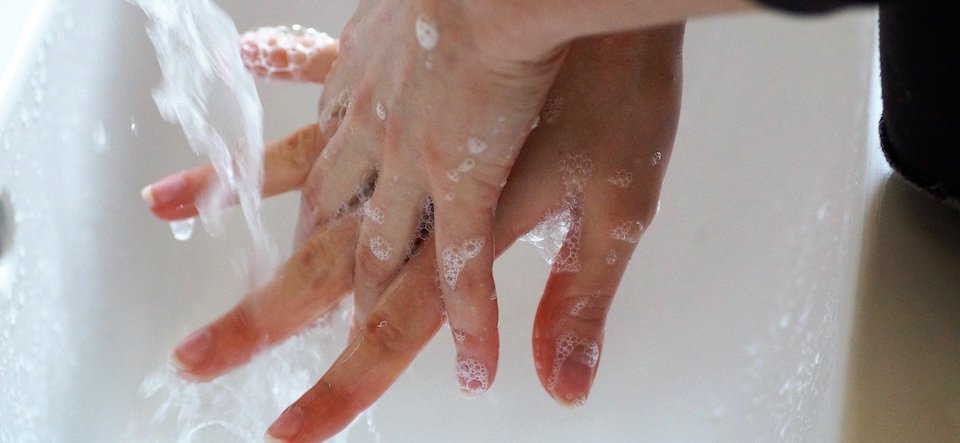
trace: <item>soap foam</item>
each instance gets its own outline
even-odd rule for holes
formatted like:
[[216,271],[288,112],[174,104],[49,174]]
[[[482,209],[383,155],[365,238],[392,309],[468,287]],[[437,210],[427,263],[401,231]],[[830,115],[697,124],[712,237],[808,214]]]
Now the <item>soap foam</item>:
[[556,343],[554,359],[551,374],[548,379],[548,389],[552,391],[556,389],[560,372],[564,363],[572,358],[573,360],[590,368],[595,368],[599,360],[600,348],[597,342],[586,339],[571,331],[567,331],[559,337]]
[[435,22],[430,18],[424,15],[420,15],[415,22],[415,31],[418,42],[421,48],[428,51],[432,50],[437,46],[439,39],[439,33]]
[[442,252],[442,266],[445,281],[450,289],[455,289],[460,274],[465,266],[466,262],[476,257],[480,252],[486,240],[479,237],[466,240],[459,245],[451,245],[446,247]]
[[489,385],[488,371],[485,365],[474,359],[464,358],[457,357],[456,368],[455,373],[458,384],[463,392],[473,396],[478,395],[484,392],[488,389]]

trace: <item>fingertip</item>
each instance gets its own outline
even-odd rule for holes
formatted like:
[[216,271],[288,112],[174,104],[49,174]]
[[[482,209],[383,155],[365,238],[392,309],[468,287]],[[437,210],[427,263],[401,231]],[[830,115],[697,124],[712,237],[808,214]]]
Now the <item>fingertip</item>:
[[182,340],[171,354],[169,358],[170,364],[185,378],[194,381],[199,381],[203,378],[198,376],[193,372],[208,360],[213,349],[213,338],[211,333],[206,329],[201,329],[191,334]]
[[455,375],[461,394],[467,398],[474,398],[489,390],[492,380],[492,372],[488,365],[474,358],[469,358],[458,355],[456,360]]
[[602,346],[600,341],[589,338],[572,331],[567,331],[548,339],[535,339],[535,359],[537,363],[537,373],[542,385],[549,395],[562,405],[573,407],[583,406],[586,402],[593,384],[598,368]]
[[186,172],[180,172],[165,177],[158,181],[142,188],[140,194],[144,201],[153,206],[160,205],[172,202],[179,198],[188,187]]
[[576,396],[566,397],[561,397],[551,393],[551,397],[560,405],[569,409],[574,410],[579,409],[586,406],[589,396],[589,392],[578,394]]
[[483,394],[491,388],[495,379],[498,367],[499,341],[497,330],[487,331],[482,335],[476,336],[466,333],[461,330],[451,327],[454,343],[457,349],[454,372],[456,381],[462,395],[467,398],[473,398]]
[[155,200],[152,194],[152,185],[147,185],[141,189],[140,194],[141,198],[150,206],[152,206],[155,204]]
[[280,416],[268,429],[264,437],[265,442],[288,442],[292,440],[303,427],[305,414],[302,408],[298,406],[292,406],[285,410]]

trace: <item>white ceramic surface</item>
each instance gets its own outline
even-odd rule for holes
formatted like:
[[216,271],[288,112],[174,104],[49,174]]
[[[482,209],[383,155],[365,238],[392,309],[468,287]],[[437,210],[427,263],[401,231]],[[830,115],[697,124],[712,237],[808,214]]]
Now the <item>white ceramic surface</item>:
[[[865,9],[813,21],[767,15],[702,21],[688,26],[683,116],[658,218],[642,240],[611,314],[601,367],[588,406],[575,412],[558,406],[542,392],[534,372],[529,341],[532,318],[548,269],[535,250],[522,244],[512,249],[496,266],[502,318],[502,366],[493,390],[472,402],[459,396],[452,375],[453,350],[445,333],[435,340],[376,407],[374,422],[383,441],[530,442],[740,441],[953,440],[960,435],[960,301],[958,216],[927,201],[901,182],[888,180],[874,130],[879,109],[874,66],[876,13]],[[226,236],[212,239],[200,231],[186,243],[174,241],[167,226],[152,219],[137,193],[141,186],[169,172],[197,165],[178,128],[162,122],[149,95],[160,76],[139,10],[120,0],[88,2],[53,0],[24,58],[0,66],[16,78],[0,101],[0,195],[6,212],[0,269],[0,442],[120,442],[154,410],[136,391],[145,377],[162,364],[176,340],[236,302],[243,286],[231,263],[247,240],[239,216],[233,216]],[[271,2],[222,1],[242,29],[262,25],[302,23],[335,33],[347,18],[353,2],[291,0]],[[269,137],[277,137],[316,119],[316,87],[260,83]],[[293,195],[267,203],[266,217],[276,239],[290,238],[297,200]],[[5,9],[20,0],[1,0],[9,22],[24,23],[34,8]],[[23,27],[3,27],[0,40],[18,39]],[[358,430],[351,440],[370,441],[374,436]]]

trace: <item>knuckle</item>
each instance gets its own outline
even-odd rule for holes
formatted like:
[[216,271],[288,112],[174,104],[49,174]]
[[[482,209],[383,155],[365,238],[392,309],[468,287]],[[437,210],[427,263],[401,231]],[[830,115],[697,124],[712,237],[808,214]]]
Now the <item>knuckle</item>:
[[492,208],[499,196],[502,189],[502,185],[507,175],[499,171],[480,171],[476,174],[471,175],[467,181],[472,196],[480,207],[482,209]]
[[[373,91],[371,87],[361,84],[351,89],[350,106],[355,109],[362,109],[367,110],[372,108],[373,96]],[[364,112],[362,113],[353,113],[351,118],[361,118],[363,122],[368,122],[372,120],[372,114]]]
[[345,26],[339,38],[339,50],[342,55],[353,53],[356,46],[356,39],[355,35],[356,31],[356,23],[352,22],[348,22]]
[[314,274],[317,269],[324,265],[329,257],[328,247],[323,240],[323,236],[314,234],[304,246],[292,259],[289,263],[290,267],[289,272],[296,277],[305,278]]
[[609,308],[614,294],[606,294],[601,292],[597,292],[589,295],[573,295],[565,297],[562,302],[562,307],[566,315],[578,323],[593,329],[602,330],[606,320]]
[[305,225],[315,229],[321,223],[321,206],[319,193],[314,186],[306,186],[302,189],[300,201],[300,217]]
[[292,134],[285,139],[281,145],[280,156],[284,161],[298,168],[305,168],[311,166],[312,162],[320,148],[320,144],[317,137],[318,131],[318,125],[313,124]]
[[[462,163],[445,161],[426,161],[429,176],[429,180],[435,196],[445,197],[449,196],[462,201],[467,201],[481,209],[487,209],[492,208],[498,199],[504,183],[508,175],[507,171],[477,162],[467,167]],[[450,201],[452,198],[441,198],[440,201]]]
[[457,286],[455,291],[450,291],[454,294],[452,298],[458,300],[463,303],[473,306],[478,301],[484,301],[489,299],[489,293],[493,291],[493,279],[486,273],[479,269],[464,269],[457,278]]
[[373,237],[359,244],[355,253],[355,266],[356,284],[363,284],[369,287],[374,288],[379,287],[382,282],[388,277],[392,269],[389,263],[385,260],[392,251],[387,249],[389,246],[378,245],[376,240],[380,237]]
[[375,349],[380,355],[391,355],[401,353],[405,348],[406,333],[399,327],[399,323],[391,320],[386,316],[381,313],[374,312],[365,319],[360,333],[364,341]]
[[[353,254],[342,254],[342,249],[351,238],[352,233],[347,229],[352,226],[335,226],[328,230],[312,235],[299,251],[290,259],[284,267],[282,276],[286,279],[293,282],[305,282],[309,286],[327,286],[349,280],[349,274],[353,269]],[[349,219],[339,223],[350,223]]]

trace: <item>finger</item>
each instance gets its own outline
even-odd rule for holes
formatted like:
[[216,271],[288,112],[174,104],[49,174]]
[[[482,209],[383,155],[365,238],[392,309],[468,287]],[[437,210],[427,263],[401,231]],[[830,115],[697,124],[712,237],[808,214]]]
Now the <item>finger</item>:
[[636,194],[623,192],[615,198],[591,198],[580,208],[571,208],[571,222],[565,243],[555,262],[535,319],[533,341],[534,357],[539,378],[550,395],[563,404],[578,405],[585,403],[597,370],[602,349],[604,329],[609,308],[626,267],[642,234],[652,218],[656,208],[655,202],[637,201]]
[[364,220],[361,226],[356,252],[354,279],[354,325],[361,325],[387,285],[394,277],[407,258],[408,245],[417,233],[417,228],[420,223],[426,197],[419,187],[389,169],[384,169],[379,176],[376,189],[371,199],[363,205]]
[[442,309],[435,281],[434,256],[431,250],[411,260],[390,286],[372,312],[364,321],[358,333],[318,383],[286,410],[268,430],[268,440],[288,442],[319,442],[331,437],[351,423],[355,417],[374,403],[402,373],[419,352],[437,332],[441,324]]
[[369,198],[376,175],[375,140],[352,131],[346,120],[344,126],[337,130],[326,149],[317,159],[306,179],[301,196],[300,215],[294,241],[299,244],[327,222],[356,208]]
[[264,27],[244,33],[241,37],[241,53],[243,61],[248,70],[257,75],[265,78],[323,83],[327,74],[338,56],[338,41],[311,28],[303,28],[298,25],[292,27]]
[[[423,253],[413,257],[378,299],[370,314],[360,323],[359,331],[340,357],[316,385],[283,413],[268,431],[269,438],[289,442],[310,442],[324,440],[338,433],[375,402],[396,380],[440,328],[443,309],[437,284],[435,247],[429,239],[423,246]],[[548,153],[541,149],[530,160],[519,163],[520,168],[515,170],[518,178],[510,182],[504,192],[496,227],[498,236],[508,241],[497,244],[497,254],[501,253],[509,244],[536,224],[557,197],[556,193],[543,193],[544,198],[530,202],[529,195],[530,185],[522,172],[538,165]],[[490,374],[477,365],[457,364],[456,377],[470,379],[482,385],[485,377],[488,385]],[[429,233],[428,221],[417,227]]]
[[[429,239],[423,247],[423,253],[412,257],[380,297],[370,313],[360,324],[359,332],[324,376],[312,389],[287,409],[269,429],[268,436],[279,441],[294,442],[310,442],[324,440],[338,433],[375,402],[396,380],[440,328],[443,309],[437,284],[435,247]],[[529,201],[526,175],[517,171],[518,179],[507,184],[497,217],[497,233],[507,241],[497,244],[497,254],[540,220],[557,195],[545,192],[543,200]],[[477,365],[457,364],[456,377],[474,380],[482,386],[485,376],[489,385],[490,373]],[[519,171],[536,166],[546,152],[540,151],[532,162],[521,162]],[[424,231],[429,231],[429,226],[420,226]]]
[[[267,197],[300,188],[316,158],[326,144],[326,139],[318,129],[318,125],[312,124],[301,129],[282,140],[271,142],[266,148],[264,158],[264,172],[263,195]],[[141,192],[142,197],[150,206],[151,211],[159,218],[165,220],[176,220],[197,216],[196,203],[206,190],[209,183],[216,180],[216,173],[212,165],[205,165],[200,167],[168,176],[161,180],[145,187]],[[231,202],[235,203],[236,199],[232,197]]]
[[354,256],[342,252],[354,248],[359,222],[359,217],[347,217],[328,225],[283,265],[271,282],[245,296],[239,304],[223,316],[184,339],[174,351],[171,361],[185,377],[196,380],[208,380],[246,362],[258,351],[281,341],[296,333],[334,306],[350,291]]
[[[476,206],[471,202],[456,199],[448,200],[441,198],[436,204],[436,252],[444,303],[457,352],[456,361],[459,387],[464,395],[475,396],[488,390],[495,377],[499,354],[498,316],[496,293],[492,271],[495,244],[492,233],[492,208]],[[472,376],[483,373],[483,377]]]

